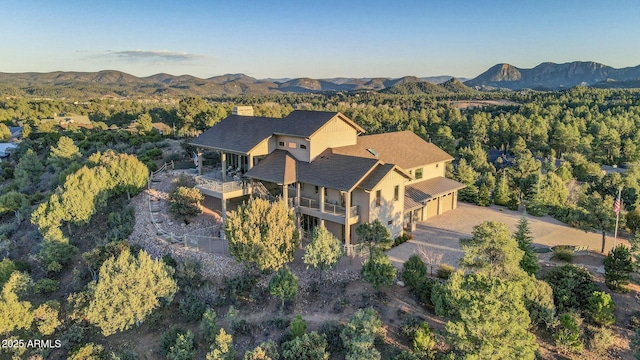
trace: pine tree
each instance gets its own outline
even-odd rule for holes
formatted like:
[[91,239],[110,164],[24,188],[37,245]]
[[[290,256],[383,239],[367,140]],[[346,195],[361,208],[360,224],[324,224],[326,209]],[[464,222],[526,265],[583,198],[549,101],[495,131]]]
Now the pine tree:
[[58,141],[57,146],[51,148],[49,156],[49,161],[56,169],[60,170],[66,167],[72,162],[77,159],[81,156],[79,149],[71,138],[65,136],[61,136]]
[[91,285],[93,296],[90,302],[87,314],[87,320],[101,328],[103,334],[107,336],[128,329],[135,324],[139,324],[156,308],[160,305],[160,299],[171,299],[177,290],[176,282],[172,277],[173,270],[159,260],[152,260],[145,251],[140,251],[137,256],[132,255],[129,250],[125,250],[117,258],[113,257],[104,262],[100,269],[98,282]]
[[517,243],[512,237],[506,225],[502,223],[490,221],[486,221],[474,227],[472,239],[460,239],[461,247],[465,254],[460,261],[460,265],[472,270],[494,276],[510,279],[521,278],[522,271],[520,267],[520,262],[523,255],[523,251],[519,249]]
[[393,284],[393,282],[397,275],[397,270],[391,263],[388,256],[380,250],[374,249],[371,255],[364,263],[361,270],[361,274],[364,280],[372,284],[375,289],[377,289],[381,286],[389,286]]
[[140,133],[149,133],[153,128],[153,122],[152,118],[149,113],[143,113],[138,116],[136,120],[136,127]]
[[620,244],[610,252],[604,261],[605,275],[605,282],[608,288],[614,291],[621,292],[628,292],[627,286],[631,278],[630,274],[633,270],[633,264],[630,250],[625,245]]
[[0,296],[0,314],[3,314],[0,318],[0,334],[5,335],[15,330],[30,328],[34,318],[31,302],[25,301],[20,301],[19,297],[27,288],[31,281],[28,275],[16,271],[11,274],[8,280],[3,286]]
[[281,200],[274,203],[254,197],[247,203],[240,205],[237,210],[230,215],[225,223],[225,235],[228,240],[230,254],[238,261],[256,264],[260,270],[278,270],[287,263],[291,262],[299,244],[299,235],[296,228],[295,215],[285,202]]
[[495,188],[493,194],[493,200],[496,205],[504,206],[508,206],[510,199],[510,194],[511,192],[509,188],[508,177],[507,173],[505,171],[499,178],[496,183]]
[[539,264],[532,245],[533,239],[527,218],[524,214],[518,222],[517,229],[513,236],[517,242],[518,248],[524,252],[522,259],[520,262],[520,267],[529,274],[536,275],[540,268]]
[[0,123],[0,142],[9,142],[11,139],[11,133],[9,129],[4,123]]
[[343,255],[343,249],[341,241],[338,239],[324,227],[316,227],[313,232],[312,238],[310,242],[305,248],[303,259],[308,268],[311,267],[321,270],[320,274],[335,267]]
[[22,193],[27,190],[32,186],[37,183],[44,170],[44,167],[37,154],[29,148],[26,153],[21,157],[19,162],[15,169],[14,176],[16,183]]
[[297,294],[298,288],[298,279],[288,268],[282,268],[274,275],[269,284],[269,291],[272,295],[281,299],[282,300],[281,309],[283,309],[285,300],[293,300]]
[[222,327],[215,337],[215,342],[211,346],[211,350],[206,356],[206,360],[231,360],[235,359],[235,351],[233,346],[232,335],[228,334]]

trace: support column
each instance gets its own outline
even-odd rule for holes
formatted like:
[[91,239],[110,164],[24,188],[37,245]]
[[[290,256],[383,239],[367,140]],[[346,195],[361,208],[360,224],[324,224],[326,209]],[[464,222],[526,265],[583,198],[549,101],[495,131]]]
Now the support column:
[[350,217],[351,197],[351,193],[349,190],[346,194],[345,205],[345,233],[344,242],[345,246],[349,246],[351,241],[350,236]]
[[296,182],[296,206],[300,206],[301,194],[301,187],[299,182]]
[[197,157],[198,175],[202,175],[203,159],[202,155],[202,151],[200,147],[197,147]]
[[222,180],[224,183],[226,180],[227,165],[226,162],[226,153],[225,153],[221,151],[220,156],[221,160],[222,172],[221,174]]
[[456,209],[457,207],[458,196],[458,192],[457,190],[453,192],[453,198],[452,209]]
[[[325,187],[323,186],[322,185],[319,189],[319,209],[321,213],[324,213],[325,209],[324,204],[324,199]],[[321,217],[320,220],[320,226],[325,227],[325,222],[324,218]]]
[[253,155],[249,154],[251,155],[248,155],[248,161],[247,170],[248,170],[252,169],[253,165]]
[[441,215],[442,213],[442,203],[443,197],[442,195],[437,198],[438,203],[437,210],[437,215]]
[[223,196],[221,199],[221,211],[223,220],[226,220],[227,218],[227,199]]
[[282,187],[282,197],[284,201],[287,206],[289,205],[288,202],[288,186],[285,184],[283,184]]

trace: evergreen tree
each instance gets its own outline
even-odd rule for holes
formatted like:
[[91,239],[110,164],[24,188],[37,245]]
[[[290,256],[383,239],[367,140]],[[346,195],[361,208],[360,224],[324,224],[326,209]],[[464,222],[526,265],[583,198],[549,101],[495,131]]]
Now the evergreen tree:
[[388,256],[380,250],[374,249],[370,257],[362,264],[361,274],[364,280],[372,284],[375,289],[378,289],[381,285],[386,287],[392,285],[397,275],[397,270],[391,263]]
[[631,278],[630,274],[633,270],[633,263],[630,250],[624,245],[620,244],[610,252],[604,261],[605,275],[604,274],[606,286],[610,289],[619,292],[628,292],[627,286]]
[[3,314],[0,318],[0,334],[5,335],[15,330],[26,329],[30,328],[34,318],[31,302],[25,301],[20,301],[19,296],[23,294],[31,281],[28,275],[15,271],[10,276],[8,280],[2,288],[2,292],[0,298],[0,314]]
[[298,288],[298,279],[289,269],[285,268],[281,268],[272,278],[269,284],[269,291],[272,295],[281,299],[282,300],[281,309],[283,309],[285,300],[293,300],[297,294]]
[[393,243],[390,231],[383,225],[379,219],[373,221],[368,223],[361,223],[356,229],[357,234],[361,240],[369,245],[370,250],[374,248],[378,248],[384,250],[390,248]]
[[599,291],[594,291],[589,299],[588,313],[593,322],[599,325],[604,326],[612,325],[615,321],[614,313],[616,306],[609,294]]
[[535,359],[537,345],[535,336],[529,332],[530,318],[524,304],[522,290],[516,282],[508,281],[482,274],[470,274],[464,275],[457,271],[436,295],[436,313],[443,314],[445,306],[451,319],[445,326],[445,336],[453,348],[458,352],[462,354],[464,359],[493,359],[502,358]]
[[144,133],[149,133],[153,128],[153,121],[151,115],[148,113],[143,113],[138,116],[136,120],[136,127],[139,132]]
[[103,334],[107,336],[128,329],[135,324],[139,325],[156,308],[160,305],[160,299],[171,299],[177,290],[176,282],[172,277],[173,270],[159,260],[152,260],[145,251],[140,251],[137,256],[133,256],[129,250],[125,250],[117,257],[110,258],[101,265],[98,282],[91,285],[92,296],[87,313],[87,320],[101,328]]
[[235,359],[235,351],[233,345],[232,339],[232,335],[228,334],[222,327],[215,337],[215,342],[211,346],[211,350],[206,356],[206,360],[231,360]]
[[8,212],[13,212],[17,222],[20,223],[31,209],[30,203],[26,195],[15,191],[10,191],[0,196],[0,214]]
[[340,336],[347,352],[345,359],[354,360],[359,359],[380,360],[380,353],[374,348],[374,342],[376,335],[382,328],[382,322],[379,315],[374,308],[369,307],[365,309],[360,309],[353,314],[341,332]]
[[285,360],[329,360],[329,354],[326,349],[327,343],[325,336],[314,331],[312,332],[293,339],[282,344],[282,358]]
[[11,133],[9,129],[5,124],[0,122],[0,142],[9,142],[11,139]]
[[266,341],[257,346],[254,350],[248,351],[243,355],[243,360],[278,360],[279,358],[278,348],[276,343],[272,341]]
[[510,199],[510,194],[511,192],[509,186],[508,180],[508,176],[506,172],[503,172],[496,183],[495,188],[493,194],[493,200],[496,205],[504,206],[508,206]]
[[524,252],[522,259],[520,262],[520,267],[529,274],[536,275],[540,268],[537,258],[532,245],[533,239],[527,218],[523,214],[518,223],[517,229],[513,236],[518,244],[518,248]]
[[295,214],[283,200],[273,203],[257,198],[253,198],[247,203],[240,205],[237,210],[230,215],[225,223],[225,235],[228,240],[230,253],[236,260],[256,264],[260,270],[278,270],[286,263],[291,262],[299,244],[299,236],[295,223]]
[[495,276],[512,279],[521,277],[522,271],[520,267],[520,262],[523,256],[523,251],[519,249],[516,241],[512,238],[506,225],[502,223],[487,221],[474,227],[472,239],[460,239],[462,249],[465,253],[462,259],[460,259],[460,265],[477,272],[484,273],[490,276]]
[[324,227],[315,227],[313,233],[310,243],[305,248],[303,259],[304,262],[307,266],[307,268],[312,267],[325,271],[332,269],[336,266],[343,254],[343,249],[341,241],[339,240]]
[[603,197],[597,191],[591,194],[583,196],[579,201],[579,205],[583,211],[580,212],[579,220],[579,227],[585,230],[597,230],[602,232],[602,245],[601,252],[605,252],[606,232],[614,229],[616,217],[613,211],[613,198],[610,196]]
[[58,141],[56,146],[51,148],[49,156],[49,161],[58,171],[66,167],[72,162],[77,159],[81,156],[79,149],[71,138],[65,136],[61,136]]
[[22,193],[27,190],[32,186],[37,183],[44,170],[44,167],[37,154],[33,150],[29,149],[21,158],[15,169],[14,174],[15,181]]

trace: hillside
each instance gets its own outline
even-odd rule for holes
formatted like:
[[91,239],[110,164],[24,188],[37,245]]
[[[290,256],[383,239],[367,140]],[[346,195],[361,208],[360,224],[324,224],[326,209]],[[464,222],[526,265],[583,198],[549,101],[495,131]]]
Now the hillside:
[[475,91],[454,78],[453,78],[439,85],[417,79],[417,81],[407,81],[399,82],[385,89],[381,90],[382,93],[402,95],[414,95],[418,94],[431,95],[460,94],[470,94],[475,92]]
[[480,88],[503,88],[517,90],[528,88],[542,90],[552,90],[572,87],[578,85],[592,85],[601,83],[606,80],[621,81],[630,81],[640,79],[640,66],[618,69],[595,62],[576,62],[559,64],[548,62],[542,63],[531,69],[522,69],[509,64],[497,64],[475,78],[465,82],[466,86]]

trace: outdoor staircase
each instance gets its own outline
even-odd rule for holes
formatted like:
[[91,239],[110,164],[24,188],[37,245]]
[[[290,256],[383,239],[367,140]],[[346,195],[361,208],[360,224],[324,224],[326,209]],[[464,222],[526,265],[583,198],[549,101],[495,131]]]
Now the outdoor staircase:
[[252,194],[266,200],[273,201],[277,200],[276,199],[269,191],[264,185],[262,182],[258,181],[254,181],[252,187],[253,187]]

